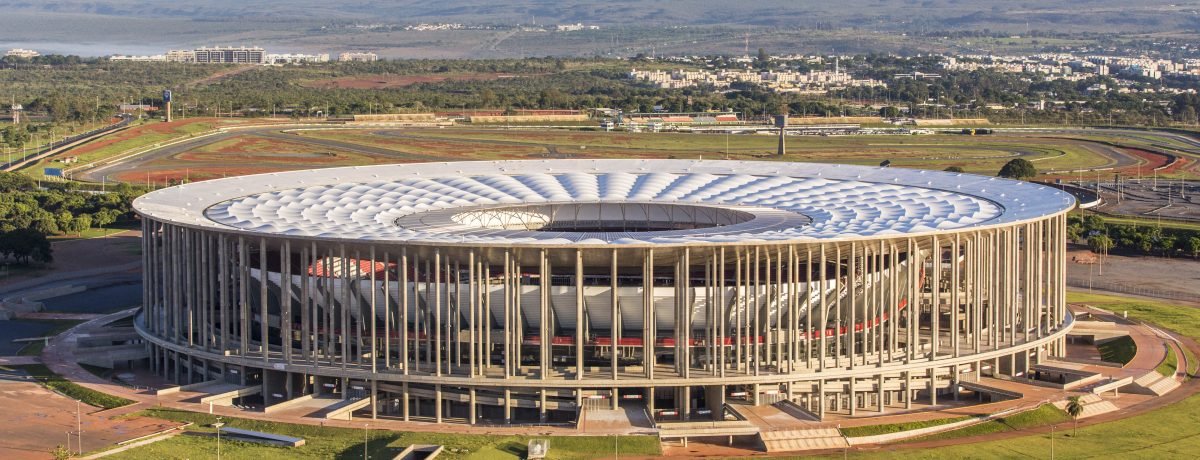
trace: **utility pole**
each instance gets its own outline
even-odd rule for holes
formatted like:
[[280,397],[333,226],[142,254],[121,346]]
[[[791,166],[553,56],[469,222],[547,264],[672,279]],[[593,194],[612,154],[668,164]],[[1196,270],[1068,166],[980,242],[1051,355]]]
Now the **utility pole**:
[[82,436],[81,419],[81,401],[77,399],[77,441],[78,453],[81,457],[83,454]]
[[212,425],[216,428],[217,442],[217,460],[220,460],[221,456],[220,430],[224,423],[221,422],[221,416],[216,416],[217,422]]
[[1051,425],[1051,460],[1054,460],[1055,456],[1054,441],[1054,437],[1055,425]]
[[364,436],[363,459],[366,460],[368,459],[368,432],[369,424],[364,424]]

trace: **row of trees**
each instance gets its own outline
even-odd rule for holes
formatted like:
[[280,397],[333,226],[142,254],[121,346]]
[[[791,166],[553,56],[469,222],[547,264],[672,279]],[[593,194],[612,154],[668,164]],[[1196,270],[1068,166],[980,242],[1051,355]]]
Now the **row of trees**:
[[1094,214],[1073,215],[1068,218],[1067,236],[1069,240],[1086,244],[1095,252],[1103,254],[1113,250],[1141,254],[1171,256],[1183,254],[1195,258],[1200,258],[1200,231],[1157,227],[1159,226],[1118,224],[1106,222],[1102,217]]
[[[1088,87],[1098,83],[1116,86],[1107,76],[1075,82],[1041,79],[1036,76],[988,71],[944,71],[937,57],[906,58],[881,55],[863,55],[841,60],[844,70],[890,82],[888,87],[853,87],[829,96],[771,92],[752,84],[734,85],[729,92],[704,87],[665,89],[628,80],[628,68],[661,64],[603,59],[407,60],[258,68],[207,83],[204,78],[228,68],[217,65],[62,60],[61,64],[0,69],[0,93],[15,93],[28,110],[47,115],[54,121],[87,121],[111,112],[120,101],[157,103],[161,89],[175,89],[177,110],[187,107],[201,114],[232,110],[250,114],[271,114],[274,108],[299,115],[371,113],[455,109],[545,109],[610,107],[632,112],[648,112],[658,105],[669,111],[732,110],[754,115],[788,112],[797,115],[880,115],[872,103],[886,104],[884,115],[899,115],[901,107],[918,116],[947,116],[949,106],[958,106],[955,116],[979,116],[1012,121],[1167,124],[1173,120],[1189,122],[1196,119],[1196,97],[1156,100],[1145,93],[1087,92]],[[463,76],[494,73],[515,74],[521,78],[466,78],[369,91],[313,84],[319,81],[352,76],[431,75]],[[1074,101],[1061,111],[1019,109],[990,111],[986,104],[1023,105],[1043,99]],[[894,80],[891,75],[915,70],[941,73],[944,78],[933,80]],[[759,57],[758,67],[807,69],[806,61],[766,61]]]
[[132,200],[145,191],[127,184],[118,184],[108,193],[92,193],[74,190],[72,183],[51,183],[41,186],[27,176],[16,173],[0,172],[0,257],[6,257],[21,263],[50,261],[51,255],[48,236],[62,234],[79,234],[92,227],[104,228],[119,222],[132,220],[134,216],[131,207]]

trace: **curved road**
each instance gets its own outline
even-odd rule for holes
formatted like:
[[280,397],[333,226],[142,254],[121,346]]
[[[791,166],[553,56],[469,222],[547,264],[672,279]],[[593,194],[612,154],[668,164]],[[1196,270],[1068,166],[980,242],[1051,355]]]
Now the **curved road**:
[[[286,132],[297,127],[286,125],[268,125],[227,131],[183,142],[151,151],[136,157],[77,173],[75,177],[82,180],[98,182],[124,172],[146,169],[146,164],[155,160],[181,154],[211,144],[242,136],[253,136],[313,145],[402,161],[441,161],[446,159],[438,156],[404,152],[387,148],[337,140],[300,136]],[[1144,159],[1126,152],[1119,146],[1082,139],[1074,136],[1102,135],[1151,142],[1156,139],[1197,146],[1196,153],[1200,156],[1200,141],[1175,133],[1120,129],[1061,128],[1037,129],[1000,129],[995,130],[999,134],[1068,140],[1079,144],[1092,153],[1107,160],[1104,164],[1081,169],[1089,171],[1129,168],[1146,163]],[[413,134],[402,128],[388,129],[348,126],[332,126],[328,128],[312,128],[310,124],[303,129],[335,130],[339,129],[370,130],[373,135],[404,139],[445,141],[448,137]],[[529,141],[453,138],[457,142],[517,146],[534,146],[547,149],[544,158],[569,158],[572,154],[560,152],[555,144]],[[1014,157],[1027,157],[1037,153],[1014,146],[1008,149]],[[1190,149],[1162,146],[1190,153]],[[976,150],[967,145],[962,150]],[[674,153],[662,149],[663,154]]]

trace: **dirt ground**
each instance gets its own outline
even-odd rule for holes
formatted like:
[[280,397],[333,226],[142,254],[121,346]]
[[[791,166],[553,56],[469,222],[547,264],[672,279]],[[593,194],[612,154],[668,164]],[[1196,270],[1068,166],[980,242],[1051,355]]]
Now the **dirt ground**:
[[1102,267],[1098,264],[1088,264],[1073,262],[1078,258],[1082,258],[1091,252],[1082,248],[1074,248],[1068,251],[1067,260],[1068,285],[1074,288],[1085,288],[1090,285],[1096,289],[1181,300],[1200,299],[1200,261],[1189,258],[1135,257],[1112,255],[1106,257]]
[[96,238],[58,241],[52,243],[54,260],[47,269],[15,272],[8,276],[0,277],[0,291],[16,283],[28,282],[41,277],[51,281],[56,276],[66,276],[73,272],[82,272],[88,270],[101,270],[107,267],[125,266],[140,261],[140,231],[136,230],[116,231],[103,238]]
[[[74,434],[76,427],[76,401],[50,391],[33,382],[8,380],[0,382],[0,407],[4,408],[4,415],[0,420],[0,459],[47,459],[54,448],[67,442],[67,432],[72,431],[71,447],[76,450],[78,439]],[[161,431],[180,424],[173,422],[143,417],[131,417],[112,419],[103,414],[95,415],[96,408],[82,404],[81,424],[84,451],[93,450],[99,447]]]

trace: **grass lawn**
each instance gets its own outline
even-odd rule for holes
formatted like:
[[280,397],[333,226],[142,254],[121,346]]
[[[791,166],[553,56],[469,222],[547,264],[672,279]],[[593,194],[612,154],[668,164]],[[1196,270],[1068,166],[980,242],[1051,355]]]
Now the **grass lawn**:
[[62,241],[68,241],[72,240],[96,238],[120,233],[131,229],[129,228],[103,228],[91,227],[79,234],[66,234],[53,236],[48,239],[55,242]]
[[1124,336],[1119,338],[1102,343],[1096,346],[1098,347],[1102,361],[1123,364],[1128,363],[1136,355],[1137,351],[1136,344],[1132,338],[1128,336]]
[[973,417],[967,416],[956,417],[890,424],[850,427],[840,429],[843,435],[849,437],[859,437],[870,436],[908,431],[953,423],[969,419]]
[[1169,348],[1163,361],[1154,369],[1160,374],[1167,377],[1174,376],[1178,370],[1178,360],[1174,351]]
[[1107,215],[1101,215],[1105,223],[1110,224],[1116,224],[1133,225],[1143,227],[1160,227],[1170,229],[1175,229],[1200,231],[1200,224],[1192,222],[1176,221],[1165,219],[1160,221],[1156,219],[1148,219],[1128,217],[1119,217]]
[[918,441],[945,439],[952,439],[970,436],[1020,430],[1069,421],[1069,416],[1064,412],[1049,404],[1044,404],[1035,409],[1015,414],[1011,416],[996,419],[955,430],[936,434],[916,439]]
[[127,399],[102,393],[76,384],[67,380],[56,374],[44,365],[36,364],[35,365],[11,366],[15,369],[21,369],[33,376],[37,382],[70,398],[79,400],[86,404],[104,409],[108,409],[127,405],[133,402]]
[[[228,426],[306,438],[306,445],[298,448],[285,448],[222,440],[222,456],[234,459],[288,458],[293,459],[362,458],[365,430],[279,423],[223,417]],[[372,458],[391,458],[410,444],[440,444],[448,448],[438,457],[449,459],[516,459],[525,457],[527,443],[534,436],[477,435],[442,433],[420,433],[373,430],[366,432],[368,455]],[[213,415],[169,409],[149,409],[136,415],[193,423],[185,435],[117,454],[110,458],[118,459],[204,458],[216,455],[215,439],[205,435],[214,432],[209,426],[216,420]],[[658,438],[651,436],[625,436],[620,438],[593,436],[589,437],[550,437],[550,458],[566,460],[605,457],[611,456],[615,441],[619,442],[619,454],[645,456],[659,454]]]
[[[171,126],[157,122],[149,122],[106,135],[69,150],[65,153],[58,155],[59,157],[76,156],[80,165],[101,160],[132,150],[175,139],[197,134],[214,128],[213,120],[197,119],[193,121],[178,123]],[[40,177],[43,168],[54,162],[48,158],[20,170],[24,173]]]
[[[1047,458],[1053,441],[1056,455],[1065,458],[1195,458],[1200,449],[1200,395],[1194,395],[1178,403],[1147,413],[1111,422],[1079,428],[1078,436],[1071,436],[1071,423],[1064,413],[1050,406],[1045,406],[1026,417],[1015,416],[1008,419],[1009,426],[1003,429],[994,425],[983,424],[925,438],[940,439],[963,436],[962,432],[970,430],[971,435],[1018,429],[1031,435],[1010,439],[917,450],[896,449],[854,453],[849,456],[860,458],[918,459],[937,458]],[[1131,318],[1146,321],[1193,338],[1200,337],[1200,308],[1173,305],[1167,302],[1069,291],[1066,299],[1070,302],[1082,302],[1118,312],[1128,311]],[[1052,442],[1049,423],[1056,424],[1056,433]]]

